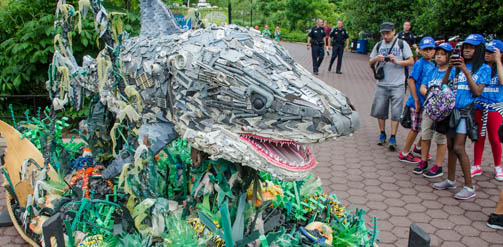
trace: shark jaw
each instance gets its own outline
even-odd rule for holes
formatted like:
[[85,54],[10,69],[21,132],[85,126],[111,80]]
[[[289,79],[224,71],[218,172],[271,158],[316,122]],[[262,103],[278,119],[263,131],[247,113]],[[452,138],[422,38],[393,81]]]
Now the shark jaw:
[[242,133],[240,135],[240,139],[249,144],[254,150],[257,153],[269,162],[274,165],[290,171],[308,171],[316,166],[316,161],[310,150],[307,146],[292,141],[282,140],[278,140],[271,138],[263,137],[251,134]]

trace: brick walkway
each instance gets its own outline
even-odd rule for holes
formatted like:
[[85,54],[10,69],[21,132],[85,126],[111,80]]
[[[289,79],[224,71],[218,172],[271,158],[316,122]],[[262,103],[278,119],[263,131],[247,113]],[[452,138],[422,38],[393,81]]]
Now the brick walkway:
[[[370,217],[377,216],[381,242],[379,246],[407,246],[408,228],[411,223],[415,223],[429,233],[432,239],[432,246],[503,246],[503,232],[490,229],[486,225],[487,218],[494,208],[503,183],[497,183],[493,178],[492,159],[488,147],[483,162],[483,174],[474,179],[477,191],[477,198],[462,202],[455,200],[451,191],[433,191],[430,183],[442,180],[440,178],[428,180],[411,172],[413,165],[401,163],[397,160],[398,153],[389,151],[375,144],[378,133],[376,120],[368,116],[375,88],[375,83],[368,67],[367,56],[345,52],[343,68],[343,75],[327,72],[328,60],[326,56],[318,77],[346,94],[361,114],[361,128],[354,136],[316,146],[314,151],[319,163],[314,173],[322,178],[324,190],[337,195],[342,202],[351,208],[362,208],[367,210],[367,221],[370,222]],[[290,51],[295,60],[311,71],[312,69],[310,52],[306,51],[305,45],[286,43],[282,44]],[[0,246],[28,246],[19,236],[13,227],[0,228]],[[397,137],[399,146],[404,142],[406,132],[401,128]],[[0,192],[0,211],[5,209],[4,188]],[[463,181],[462,174],[458,167],[457,181]],[[467,148],[473,161],[471,142]],[[435,151],[434,144],[432,150],[433,155]]]
[[[362,208],[368,211],[367,216],[377,216],[381,242],[379,246],[407,246],[410,223],[415,223],[429,233],[432,239],[432,246],[503,246],[503,231],[496,231],[486,226],[487,217],[494,209],[503,183],[496,182],[493,178],[492,155],[487,142],[483,163],[484,174],[473,179],[477,190],[477,199],[461,202],[454,199],[452,191],[433,191],[431,184],[444,178],[438,178],[429,180],[412,173],[413,165],[398,162],[398,152],[391,152],[384,148],[376,145],[378,133],[377,121],[369,116],[375,88],[375,81],[368,65],[368,56],[345,52],[342,70],[343,74],[339,75],[332,72],[327,72],[329,61],[326,56],[321,66],[319,78],[347,95],[360,113],[361,117],[361,128],[354,136],[316,146],[315,154],[319,162],[314,173],[322,178],[324,191],[336,194],[343,203],[352,208]],[[284,43],[294,59],[312,72],[311,53],[307,51],[305,45]],[[404,142],[407,131],[400,128],[397,138],[399,147]],[[463,176],[458,166],[457,175],[458,187],[462,185]],[[471,161],[473,160],[471,141],[467,148]],[[390,133],[389,122],[386,133]],[[431,153],[435,154],[435,144]],[[370,223],[370,217],[366,219]]]

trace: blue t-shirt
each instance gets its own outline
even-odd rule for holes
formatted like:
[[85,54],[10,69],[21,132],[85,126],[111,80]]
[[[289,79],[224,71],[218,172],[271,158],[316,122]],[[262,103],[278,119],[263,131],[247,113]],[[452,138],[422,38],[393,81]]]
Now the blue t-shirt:
[[423,80],[422,85],[425,85],[428,89],[433,86],[437,86],[441,87],[442,81],[444,76],[446,72],[446,70],[442,71],[439,71],[439,67],[437,66],[430,71],[429,75],[426,80]]
[[[476,99],[473,95],[469,87],[465,74],[461,70],[458,75],[457,89],[455,109],[463,108],[473,103]],[[491,73],[491,68],[487,64],[483,64],[476,73],[472,75],[472,77],[476,84],[489,84]],[[456,70],[454,67],[449,75],[449,79],[453,81],[456,76]],[[471,72],[472,68],[472,64],[466,64],[467,69]]]
[[[433,63],[421,58],[413,65],[409,78],[413,78],[415,80],[416,92],[418,96],[420,107],[422,108],[424,103],[425,97],[419,93],[419,91],[420,87],[423,82],[428,76],[431,70],[435,67]],[[407,101],[407,106],[411,108],[415,109],[414,98],[413,100],[412,93],[411,93]]]
[[[485,87],[481,95],[476,99],[488,104],[497,103],[503,102],[503,87],[500,83],[497,72],[491,79],[489,83]],[[476,104],[476,109],[483,109],[483,107],[479,105]]]

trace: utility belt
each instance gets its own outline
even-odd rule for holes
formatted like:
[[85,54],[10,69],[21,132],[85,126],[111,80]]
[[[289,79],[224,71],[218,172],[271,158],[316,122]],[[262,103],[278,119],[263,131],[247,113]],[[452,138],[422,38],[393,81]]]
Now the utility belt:
[[319,41],[311,40],[311,46],[324,46],[324,42],[323,41]]
[[344,40],[339,40],[341,41],[337,40],[333,40],[332,42],[332,46],[340,45],[344,45]]

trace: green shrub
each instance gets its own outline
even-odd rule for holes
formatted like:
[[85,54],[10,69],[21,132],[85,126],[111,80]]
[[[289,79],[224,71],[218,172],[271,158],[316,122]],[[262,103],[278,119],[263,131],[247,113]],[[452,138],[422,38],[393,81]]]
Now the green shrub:
[[307,42],[307,37],[308,37],[306,32],[298,31],[295,30],[293,31],[284,30],[282,35],[282,39],[283,41],[292,42]]

